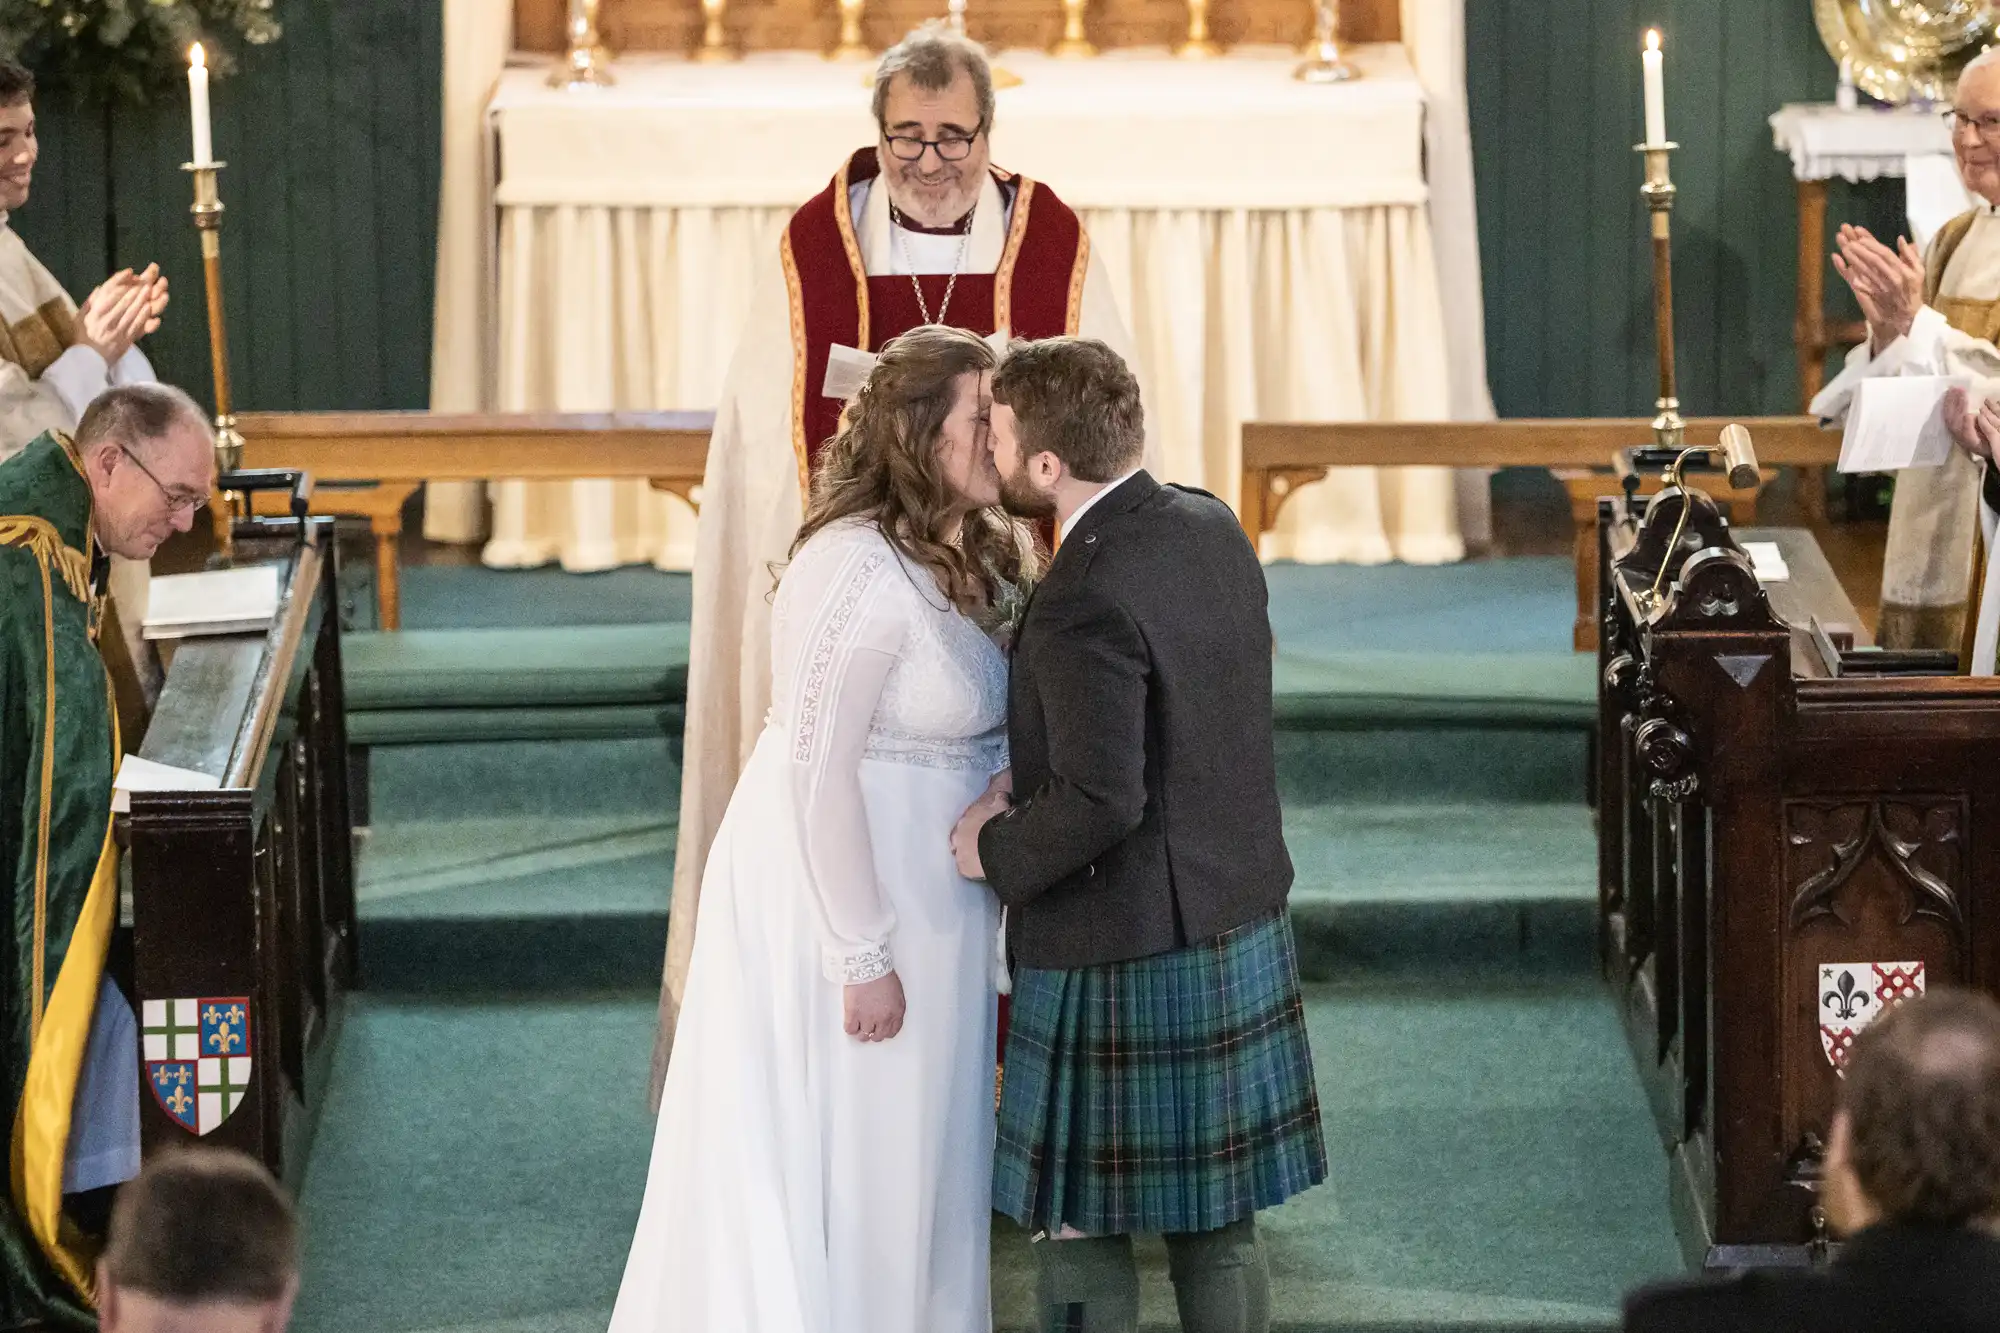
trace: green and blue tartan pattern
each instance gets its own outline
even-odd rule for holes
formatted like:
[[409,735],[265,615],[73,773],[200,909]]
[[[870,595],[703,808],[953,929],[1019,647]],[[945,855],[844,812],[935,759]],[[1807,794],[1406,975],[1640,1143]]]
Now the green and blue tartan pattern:
[[1278,1203],[1326,1179],[1326,1156],[1289,916],[1282,911],[1192,946],[1130,962],[1073,969],[1018,968],[1014,974],[998,1121],[993,1207],[1032,1230],[1072,1227],[1091,1235],[1213,1230]]

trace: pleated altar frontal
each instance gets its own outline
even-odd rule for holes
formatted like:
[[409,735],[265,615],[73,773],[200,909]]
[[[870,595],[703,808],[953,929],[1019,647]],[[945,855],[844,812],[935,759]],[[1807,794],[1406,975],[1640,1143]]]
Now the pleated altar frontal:
[[[1451,367],[1424,172],[1425,94],[1400,44],[1359,46],[1349,54],[1365,77],[1341,86],[1305,86],[1289,76],[1297,54],[1275,47],[1196,62],[1130,52],[1073,62],[1008,51],[998,61],[1022,80],[999,93],[992,160],[1045,181],[1081,213],[1133,331],[1142,383],[1169,477],[1236,499],[1243,420],[1447,419]],[[723,66],[635,56],[617,62],[617,86],[578,93],[547,88],[544,65],[508,69],[491,100],[498,339],[494,405],[502,411],[713,408],[756,280],[769,269],[784,221],[855,148],[874,141],[862,66],[802,53],[765,53]],[[634,561],[685,569],[692,557],[694,515],[680,499],[627,482],[496,483],[487,564],[598,569]],[[1463,554],[1448,469],[1344,469],[1293,499],[1264,553],[1307,560],[1446,562]],[[438,506],[426,529],[436,539],[473,539]]]

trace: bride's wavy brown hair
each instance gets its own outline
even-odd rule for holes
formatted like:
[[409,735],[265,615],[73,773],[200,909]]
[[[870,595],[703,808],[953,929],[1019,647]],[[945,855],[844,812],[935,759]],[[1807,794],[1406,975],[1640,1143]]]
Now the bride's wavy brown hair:
[[843,413],[839,432],[827,445],[814,472],[805,517],[790,550],[794,557],[809,538],[828,525],[851,517],[876,525],[896,550],[934,575],[943,593],[965,613],[981,619],[1034,577],[1039,561],[1032,529],[995,507],[981,507],[966,515],[956,544],[938,536],[958,498],[945,474],[938,442],[955,404],[958,376],[995,368],[998,359],[988,342],[956,328],[927,324],[895,338],[884,347],[863,388]]

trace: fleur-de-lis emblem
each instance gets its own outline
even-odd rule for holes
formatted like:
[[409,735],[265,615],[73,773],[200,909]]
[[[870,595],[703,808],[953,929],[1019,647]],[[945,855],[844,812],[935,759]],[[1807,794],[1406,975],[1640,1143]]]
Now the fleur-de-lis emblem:
[[206,1020],[214,1026],[213,1039],[219,1053],[228,1053],[240,1047],[242,1040],[240,1031],[243,1015],[241,1006],[231,1005],[224,1008],[211,1005],[206,1012]]
[[1872,996],[1866,991],[1857,989],[1852,971],[1843,970],[1834,989],[1823,994],[1822,1003],[1832,1007],[1837,1017],[1847,1021],[1853,1019],[1859,1011],[1872,1002]]
[[186,1116],[192,1109],[193,1101],[185,1087],[185,1076],[176,1079],[176,1088],[166,1099],[166,1104],[171,1111],[179,1116]]

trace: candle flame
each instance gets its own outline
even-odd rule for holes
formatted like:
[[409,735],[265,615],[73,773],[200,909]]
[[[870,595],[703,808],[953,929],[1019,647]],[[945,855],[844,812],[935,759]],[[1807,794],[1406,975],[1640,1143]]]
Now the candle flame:
[[201,68],[206,68],[205,52],[201,43],[196,43],[191,46],[189,53],[189,60],[192,67]]
[[1661,46],[1661,38],[1658,29],[1650,29],[1646,32],[1645,39],[1646,49],[1650,51],[1658,51]]

